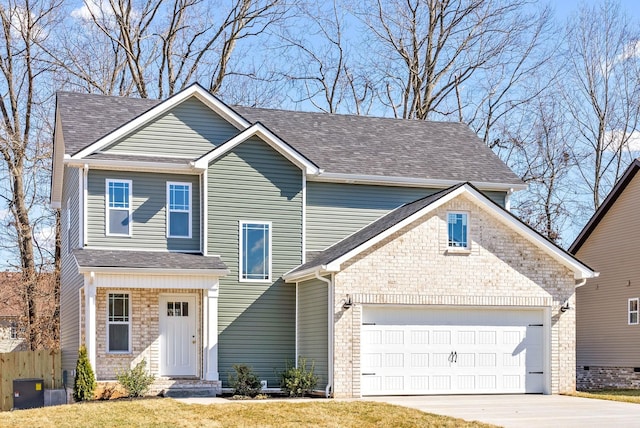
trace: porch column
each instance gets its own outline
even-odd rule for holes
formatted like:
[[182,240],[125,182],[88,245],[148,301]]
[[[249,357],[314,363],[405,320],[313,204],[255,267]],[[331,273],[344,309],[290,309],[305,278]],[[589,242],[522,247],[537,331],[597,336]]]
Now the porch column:
[[218,365],[218,280],[216,280],[214,285],[209,289],[207,289],[203,299],[204,317],[204,335],[206,369],[205,379],[215,381],[219,380]]
[[94,283],[94,274],[92,272],[87,281],[85,276],[85,345],[90,363],[95,373],[96,370],[97,349],[96,346],[96,287]]

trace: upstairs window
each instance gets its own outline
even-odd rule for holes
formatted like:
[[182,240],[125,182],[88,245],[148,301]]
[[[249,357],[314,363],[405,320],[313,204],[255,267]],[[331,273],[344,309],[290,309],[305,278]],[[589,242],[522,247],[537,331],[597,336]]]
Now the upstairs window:
[[192,216],[191,207],[191,184],[187,183],[167,182],[167,236],[173,238],[191,238],[191,221]]
[[131,180],[118,180],[106,179],[106,186],[107,200],[106,221],[106,235],[127,236],[131,236],[131,200],[132,184]]
[[628,324],[631,325],[635,325],[639,324],[639,299],[637,298],[633,298],[628,300]]
[[18,339],[17,323],[16,322],[12,322],[10,326],[10,339],[14,339],[12,340]]
[[448,247],[454,249],[469,249],[468,234],[468,214],[459,212],[449,212],[447,215],[448,239]]
[[253,222],[246,222],[240,221],[240,270],[240,281],[270,281],[271,277],[271,223]]
[[115,353],[126,353],[130,352],[130,295],[127,293],[109,293],[108,296],[107,332],[108,352]]

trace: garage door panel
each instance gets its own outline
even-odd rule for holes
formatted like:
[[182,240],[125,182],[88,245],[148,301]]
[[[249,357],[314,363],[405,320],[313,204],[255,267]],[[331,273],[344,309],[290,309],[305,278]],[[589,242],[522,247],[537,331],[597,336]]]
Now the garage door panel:
[[427,353],[411,353],[411,368],[428,368],[429,366],[429,354]]
[[[363,318],[368,322],[362,326],[362,395],[423,394],[480,393],[505,393],[544,392],[544,375],[542,310],[469,310],[459,309],[410,311],[412,314],[402,314],[402,309],[394,309],[374,310],[364,309]],[[389,324],[398,320],[409,320],[415,324]],[[482,321],[478,326],[471,324]],[[456,325],[456,320],[463,325]]]
[[404,345],[404,331],[400,330],[389,330],[384,332],[384,337],[383,344],[388,345]]
[[447,330],[435,330],[432,334],[433,338],[432,343],[435,345],[440,345],[451,344],[451,331]]
[[427,330],[411,330],[410,336],[412,345],[425,345],[430,343],[429,340],[429,331]]

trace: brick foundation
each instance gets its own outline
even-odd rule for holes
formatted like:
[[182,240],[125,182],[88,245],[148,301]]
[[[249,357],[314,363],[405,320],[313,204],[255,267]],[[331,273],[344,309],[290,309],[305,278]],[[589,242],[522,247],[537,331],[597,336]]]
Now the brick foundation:
[[615,367],[593,366],[579,366],[576,373],[577,381],[577,389],[586,391],[590,390],[609,389],[640,389],[640,367],[637,373],[633,367]]

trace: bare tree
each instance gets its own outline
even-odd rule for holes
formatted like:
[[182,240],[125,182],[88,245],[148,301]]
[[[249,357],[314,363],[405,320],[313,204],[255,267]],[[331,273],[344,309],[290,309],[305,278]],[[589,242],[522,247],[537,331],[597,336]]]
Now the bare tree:
[[38,231],[43,230],[40,223],[48,218],[44,206],[46,187],[41,184],[47,181],[46,174],[49,169],[51,148],[45,107],[50,101],[42,90],[49,71],[42,59],[42,52],[39,46],[46,43],[56,12],[60,5],[56,0],[38,2],[11,0],[0,5],[0,22],[2,29],[0,40],[0,90],[2,94],[0,101],[1,124],[0,129],[0,154],[2,158],[3,173],[0,184],[3,188],[2,197],[10,213],[6,233],[12,238],[9,245],[15,245],[18,269],[21,274],[21,295],[24,301],[27,342],[30,350],[39,346],[38,313],[36,303],[39,290],[40,271],[53,254],[42,252],[46,250],[38,238]]
[[551,91],[545,96],[541,96],[525,106],[526,110],[520,109],[516,114],[522,119],[519,124],[511,122],[502,134],[504,139],[502,155],[514,171],[519,174],[524,182],[528,184],[528,191],[515,196],[513,205],[514,211],[522,219],[550,240],[560,244],[565,237],[563,233],[571,223],[571,213],[576,201],[569,175],[574,166],[569,140],[566,136],[568,119],[564,113],[564,108],[560,99]]
[[640,83],[638,79],[640,68],[640,35],[637,24],[632,24],[616,2],[605,1],[598,5],[592,6],[582,5],[577,15],[573,16],[569,22],[566,55],[569,61],[569,67],[563,77],[562,89],[567,109],[571,116],[575,143],[573,147],[573,155],[576,159],[577,171],[582,180],[582,186],[591,202],[587,214],[598,208],[606,194],[633,158],[629,144],[638,128],[640,111]]
[[170,96],[197,80],[205,82],[212,93],[218,93],[229,75],[252,75],[252,71],[230,70],[239,43],[264,34],[267,28],[286,15],[287,10],[280,0],[234,0],[230,3],[198,0],[84,0],[83,6],[72,11],[74,27],[66,29],[78,33],[78,37],[63,39],[60,47],[49,53],[55,63],[61,66],[73,84],[107,94],[134,95],[144,98]]
[[380,91],[381,101],[393,110],[395,117],[426,119],[436,114],[447,116],[460,112],[458,91],[482,70],[488,70],[502,65],[512,50],[522,50],[520,36],[539,25],[537,19],[531,20],[530,14],[524,12],[531,2],[527,0],[505,2],[494,0],[397,0],[390,1],[369,0],[357,8],[357,14],[370,30],[370,50],[377,53],[371,56],[370,66],[379,73],[382,84]]
[[[282,49],[290,67],[282,73],[284,78],[291,82],[298,97],[294,103],[309,102],[315,109],[335,114],[338,110],[359,114],[364,114],[369,111],[373,100],[373,83],[359,68],[352,59],[351,52],[354,43],[345,37],[345,23],[348,14],[334,1],[328,4],[320,3],[299,3],[299,24],[285,30],[280,36],[284,43]],[[306,31],[299,31],[303,25]]]

